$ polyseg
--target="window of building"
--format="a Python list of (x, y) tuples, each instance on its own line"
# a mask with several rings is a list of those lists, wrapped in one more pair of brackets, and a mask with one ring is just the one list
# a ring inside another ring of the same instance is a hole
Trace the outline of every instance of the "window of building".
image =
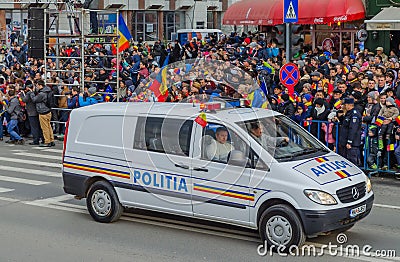
[(144, 41), (154, 41), (158, 39), (158, 23), (157, 12), (155, 11), (136, 11), (138, 12), (134, 12), (132, 21), (133, 37), (135, 41), (143, 40)]
[(185, 13), (183, 12), (163, 12), (163, 20), (164, 26), (163, 24), (164, 30), (164, 38), (169, 41), (173, 40), (172, 39), (172, 33), (175, 33), (177, 30), (186, 28), (185, 27)]
[(144, 150), (157, 152), (185, 156), (189, 156), (190, 148), (190, 143), (193, 121), (176, 119), (168, 119), (152, 117), (139, 117), (136, 127), (134, 143), (134, 148)]

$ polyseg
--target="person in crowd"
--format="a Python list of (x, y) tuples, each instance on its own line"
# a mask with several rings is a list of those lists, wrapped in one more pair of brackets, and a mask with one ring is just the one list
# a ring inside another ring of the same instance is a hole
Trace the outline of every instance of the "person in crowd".
[(16, 91), (12, 89), (8, 91), (9, 101), (9, 103), (7, 107), (7, 112), (10, 116), (10, 119), (7, 125), (7, 131), (10, 135), (10, 140), (6, 141), (6, 143), (23, 145), (25, 143), (24, 139), (20, 136), (18, 128), (18, 122), (21, 121), (22, 114), (23, 114), (21, 105), (19, 100), (15, 92)]
[(349, 97), (344, 99), (344, 104), (346, 112), (343, 118), (339, 139), (339, 154), (346, 158), (353, 163), (357, 165), (359, 164), (359, 149), (361, 142), (361, 114), (354, 107), (354, 99)]
[(36, 109), (39, 115), (40, 126), (42, 130), (44, 138), (45, 143), (40, 145), (42, 147), (50, 147), (55, 146), (53, 130), (51, 126), (51, 107), (50, 102), (51, 96), (51, 89), (47, 86), (43, 80), (37, 80), (35, 89), (34, 87), (34, 92), (30, 92), (30, 97), (33, 103), (35, 103)]
[(34, 83), (33, 85), (32, 81), (28, 81), (25, 85), (26, 93), (22, 90), (21, 95), (22, 100), (25, 104), (25, 107), (27, 115), (29, 120), (30, 128), (33, 140), (33, 141), (28, 144), (30, 145), (39, 145), (40, 140), (41, 136), (41, 131), (39, 119), (39, 115), (36, 108), (36, 104), (32, 101), (31, 94), (32, 93), (34, 88)]
[(377, 91), (372, 91), (368, 93), (367, 98), (367, 103), (365, 108), (363, 114), (362, 122), (367, 124), (370, 125), (375, 123), (376, 119), (379, 114), (381, 106), (380, 105), (377, 101), (377, 98), (379, 94)]
[(378, 144), (378, 127), (375, 125), (370, 125), (368, 131), (368, 138), (366, 144), (369, 154), (367, 158), (367, 163), (370, 169), (378, 169), (378, 164), (381, 164), (380, 157), (382, 153), (383, 152), (379, 151)]
[(384, 143), (383, 139), (387, 139), (386, 140), (390, 139), (390, 137), (392, 133), (394, 125), (394, 122), (399, 115), (399, 111), (395, 104), (394, 98), (388, 97), (387, 96), (385, 105), (383, 106), (379, 112), (378, 117), (379, 118), (380, 116), (383, 120), (383, 123), (380, 129), (379, 134), (379, 149), (383, 149)]

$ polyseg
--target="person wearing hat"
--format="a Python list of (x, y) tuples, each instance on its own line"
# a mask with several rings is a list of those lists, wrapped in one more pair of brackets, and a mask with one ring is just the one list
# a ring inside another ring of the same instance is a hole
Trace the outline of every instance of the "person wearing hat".
[(388, 61), (388, 57), (387, 56), (383, 51), (384, 51), (383, 47), (377, 47), (376, 49), (376, 53), (378, 57), (379, 56), (382, 58), (382, 62), (385, 63)]
[(388, 97), (387, 96), (385, 105), (383, 106), (379, 112), (378, 117), (383, 117), (384, 119), (383, 123), (380, 130), (380, 140), (383, 140), (383, 138), (390, 139), (390, 136), (392, 133), (393, 128), (395, 119), (399, 116), (399, 111), (397, 107), (396, 106), (395, 101), (392, 97)]
[(353, 91), (350, 96), (351, 97), (354, 99), (354, 103), (355, 107), (359, 113), (364, 112), (364, 103), (362, 97), (362, 93), (359, 91), (353, 90)]
[(338, 104), (337, 102), (342, 100), (342, 91), (336, 88), (336, 89), (333, 90), (331, 99), (330, 99), (329, 103), (329, 107), (332, 111), (332, 109), (337, 109), (337, 110), (341, 109), (341, 105), (343, 105), (339, 102)]
[(312, 84), (311, 82), (311, 84), (313, 95), (317, 90), (318, 84), (321, 78), (321, 74), (319, 72), (315, 71), (310, 74)]
[(87, 106), (101, 102), (103, 102), (103, 99), (101, 95), (99, 94), (97, 94), (97, 89), (94, 85), (89, 88), (88, 87), (87, 93), (79, 95), (79, 106), (82, 107)]
[(339, 154), (346, 158), (354, 164), (358, 165), (360, 161), (360, 152), (359, 148), (361, 144), (361, 137), (360, 133), (361, 129), (361, 113), (357, 111), (354, 107), (354, 98), (348, 97), (344, 99), (344, 104), (346, 113), (343, 118), (342, 125), (340, 130), (339, 143)]
[(367, 94), (367, 103), (364, 110), (363, 115), (362, 122), (368, 125), (375, 123), (375, 121), (379, 113), (381, 108), (379, 103), (377, 102), (377, 98), (380, 94), (376, 91), (372, 91)]

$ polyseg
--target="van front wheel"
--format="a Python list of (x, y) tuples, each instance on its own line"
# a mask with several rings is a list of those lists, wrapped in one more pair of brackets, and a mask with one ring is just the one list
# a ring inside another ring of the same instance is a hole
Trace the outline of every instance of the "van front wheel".
[(119, 201), (118, 197), (113, 187), (108, 183), (104, 181), (96, 181), (90, 188), (86, 200), (87, 207), (90, 214), (96, 222), (108, 223), (113, 222), (119, 219), (123, 212), (123, 208)]
[(262, 214), (259, 221), (259, 229), (260, 235), (262, 240), (267, 242), (267, 245), (275, 250), (281, 246), (285, 246), (283, 247), (278, 250), (286, 252), (291, 246), (301, 246), (305, 241), (306, 237), (300, 220), (298, 216), (294, 210), (290, 206), (280, 204), (267, 208)]

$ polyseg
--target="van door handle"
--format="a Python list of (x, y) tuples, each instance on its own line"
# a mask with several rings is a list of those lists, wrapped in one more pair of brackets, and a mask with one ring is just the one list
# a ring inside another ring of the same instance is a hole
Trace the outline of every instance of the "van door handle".
[(195, 171), (199, 171), (208, 172), (208, 169), (206, 168), (198, 167), (194, 167), (193, 170)]
[(189, 169), (189, 166), (181, 164), (175, 164), (175, 166), (181, 168), (185, 169)]

